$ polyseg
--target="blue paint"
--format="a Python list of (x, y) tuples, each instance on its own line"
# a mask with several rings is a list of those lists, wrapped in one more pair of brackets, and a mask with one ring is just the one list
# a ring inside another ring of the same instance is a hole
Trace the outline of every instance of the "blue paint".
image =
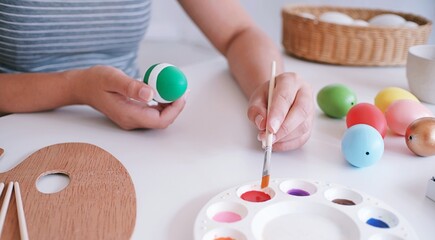
[(381, 220), (379, 219), (371, 218), (369, 219), (365, 222), (369, 225), (380, 228), (391, 228), (388, 225), (388, 224)]

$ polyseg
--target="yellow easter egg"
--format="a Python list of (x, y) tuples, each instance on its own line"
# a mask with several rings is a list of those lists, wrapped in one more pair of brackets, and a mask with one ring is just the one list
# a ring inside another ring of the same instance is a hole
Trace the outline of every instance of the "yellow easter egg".
[(408, 91), (404, 89), (397, 87), (387, 87), (379, 92), (376, 96), (375, 99), (375, 105), (383, 112), (385, 112), (389, 105), (395, 101), (398, 100), (402, 99), (406, 99), (413, 100), (419, 102), (418, 98)]

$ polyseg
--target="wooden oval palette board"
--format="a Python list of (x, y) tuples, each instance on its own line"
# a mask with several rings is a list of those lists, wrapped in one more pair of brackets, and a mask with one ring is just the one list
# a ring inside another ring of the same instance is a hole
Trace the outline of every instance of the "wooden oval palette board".
[[(20, 184), (29, 237), (31, 239), (130, 239), (135, 225), (136, 217), (136, 197), (134, 187), (130, 177), (123, 165), (113, 156), (104, 150), (94, 145), (83, 143), (63, 143), (42, 148), (31, 155), (10, 171), (0, 174), (0, 182), (8, 183), (15, 180)], [(70, 183), (61, 191), (49, 194), (40, 192), (37, 188), (36, 183), (41, 176), (58, 173), (68, 175)], [(20, 235), (15, 197), (12, 196), (2, 233), (1, 239), (19, 239)], [(5, 195), (3, 192), (0, 200), (1, 204)]]
[(296, 240), (351, 240), (418, 240), (416, 233), (403, 216), (386, 204), (377, 199), (355, 190), (335, 184), (299, 179), (273, 179), (268, 187), (261, 190), (259, 182), (250, 183), (232, 188), (220, 193), (214, 197), (202, 208), (197, 217), (194, 228), (195, 240), (285, 240), (289, 239)]

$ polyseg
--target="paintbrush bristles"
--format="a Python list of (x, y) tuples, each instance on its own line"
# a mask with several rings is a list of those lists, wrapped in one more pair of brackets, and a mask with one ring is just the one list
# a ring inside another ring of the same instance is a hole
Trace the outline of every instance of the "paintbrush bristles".
[(270, 175), (267, 175), (262, 177), (261, 186), (262, 189), (268, 187), (269, 183)]

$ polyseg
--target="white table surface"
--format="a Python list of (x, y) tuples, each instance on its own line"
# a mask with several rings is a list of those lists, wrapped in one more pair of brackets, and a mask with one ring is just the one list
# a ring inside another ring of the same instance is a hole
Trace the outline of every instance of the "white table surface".
[[(25, 114), (13, 114), (0, 118), (0, 145), (6, 152), (0, 162), (0, 171), (7, 171), (37, 150), (49, 145), (66, 142), (84, 142), (94, 144), (108, 151), (121, 161), (129, 172), (134, 183), (137, 196), (137, 220), (132, 239), (193, 239), (193, 227), (195, 219), (202, 206), (215, 195), (227, 189), (260, 179), (263, 161), (263, 152), (256, 138), (256, 130), (246, 117), (247, 101), (228, 72), (226, 63), (221, 57), (182, 69), (188, 78), (191, 92), (185, 109), (173, 125), (164, 130), (147, 130), (123, 131), (98, 112), (88, 107), (80, 106), (67, 107), (48, 112)], [(381, 160), (374, 165), (366, 168), (354, 168), (345, 161), (340, 149), (341, 138), (346, 128), (344, 119), (338, 120), (325, 117), (316, 104), (315, 122), (312, 136), (304, 147), (295, 151), (272, 154), (271, 178), (294, 178), (311, 179), (344, 185), (375, 197), (387, 203), (407, 219), (422, 240), (435, 239), (435, 202), (425, 197), (426, 186), (429, 178), (435, 174), (435, 157), (420, 158), (414, 155), (407, 148), (403, 137), (395, 136), (390, 133), (385, 137), (385, 151)], [(314, 96), (325, 85), (333, 83), (344, 83), (356, 92), (359, 102), (373, 102), (378, 91), (391, 85), (408, 89), (404, 67), (343, 67), (311, 63), (286, 57), (285, 62), (287, 71), (295, 71), (313, 86)], [(434, 113), (435, 105), (427, 105)]]

